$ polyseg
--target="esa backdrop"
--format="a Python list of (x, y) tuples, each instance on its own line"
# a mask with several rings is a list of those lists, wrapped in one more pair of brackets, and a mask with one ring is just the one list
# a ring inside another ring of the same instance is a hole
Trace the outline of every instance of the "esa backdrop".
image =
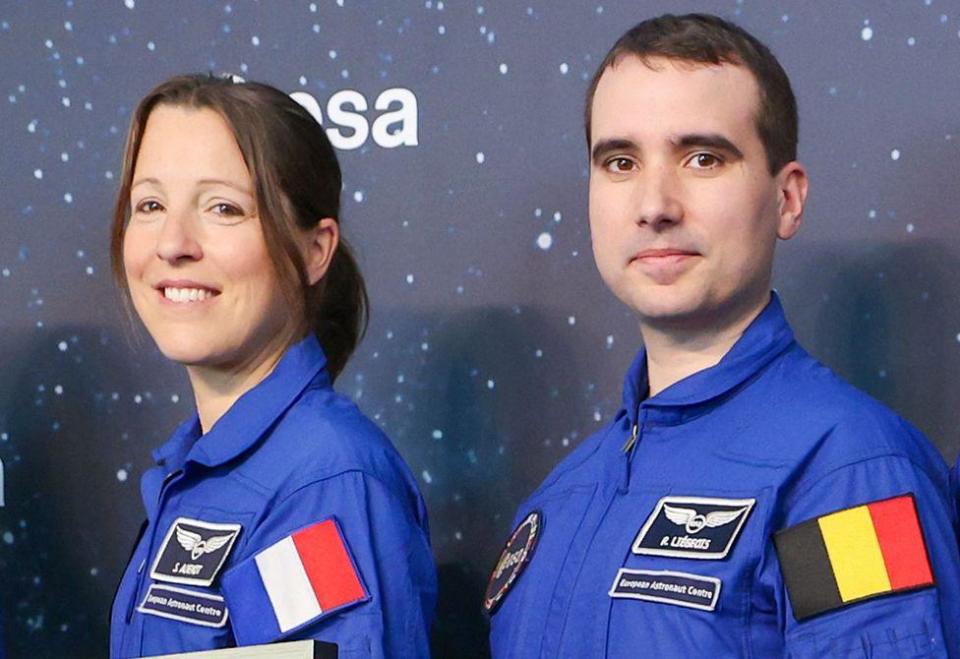
[(126, 322), (109, 272), (107, 231), (125, 128), (137, 100), (161, 79), (183, 72), (231, 73), (293, 92), (323, 123), (339, 152), (345, 175), (343, 230), (358, 250), (374, 309), (369, 332), (337, 386), (385, 429), (417, 475), (429, 508), (442, 589), (434, 643), (438, 656), (479, 657), (487, 654), (480, 593), (519, 503), (565, 454), (618, 411), (622, 375), (639, 345), (635, 320), (603, 287), (592, 260), (586, 212), (587, 168), (581, 105), (588, 79), (612, 42), (635, 21), (666, 11), (712, 10), (739, 22), (769, 44), (792, 77), (801, 112), (801, 158), (812, 175), (812, 190), (801, 235), (781, 247), (775, 281), (798, 335), (811, 352), (921, 427), (952, 462), (960, 445), (960, 254), (958, 162), (960, 155), (960, 6), (943, 0), (812, 2), (725, 0), (721, 2), (494, 0), (256, 2), (116, 0), (4, 1), (0, 7), (0, 452), (4, 506), (0, 510), (0, 592), (8, 653), (12, 657), (104, 656), (109, 603), (143, 514), (137, 484), (154, 448), (192, 409), (186, 377)]

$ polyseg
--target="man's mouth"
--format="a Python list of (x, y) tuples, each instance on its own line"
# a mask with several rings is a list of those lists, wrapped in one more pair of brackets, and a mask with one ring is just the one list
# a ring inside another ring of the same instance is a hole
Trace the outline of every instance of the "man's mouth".
[(632, 259), (649, 262), (654, 262), (661, 259), (667, 260), (670, 259), (679, 259), (683, 257), (694, 256), (698, 255), (696, 251), (676, 248), (653, 248), (640, 251)]

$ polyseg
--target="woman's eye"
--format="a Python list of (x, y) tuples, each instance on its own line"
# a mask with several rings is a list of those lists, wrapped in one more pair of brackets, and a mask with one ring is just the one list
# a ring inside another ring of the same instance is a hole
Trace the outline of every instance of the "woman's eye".
[(158, 202), (154, 200), (145, 200), (135, 205), (135, 211), (139, 213), (151, 213), (157, 211), (162, 210), (162, 205)]
[(625, 173), (630, 171), (634, 168), (634, 164), (631, 159), (624, 157), (616, 157), (609, 160), (606, 165), (607, 170), (613, 173)]
[(210, 209), (217, 215), (228, 217), (243, 216), (243, 211), (234, 205), (227, 203), (221, 202), (213, 205)]
[(712, 169), (719, 166), (724, 162), (717, 156), (710, 153), (698, 153), (693, 155), (688, 162), (694, 169)]

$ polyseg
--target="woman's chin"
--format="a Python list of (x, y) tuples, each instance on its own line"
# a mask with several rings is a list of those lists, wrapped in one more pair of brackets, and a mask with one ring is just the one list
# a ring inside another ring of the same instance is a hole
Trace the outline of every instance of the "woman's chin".
[(219, 355), (210, 350), (209, 346), (177, 342), (162, 342), (158, 341), (157, 346), (163, 356), (170, 360), (183, 366), (213, 366), (223, 359), (218, 359)]

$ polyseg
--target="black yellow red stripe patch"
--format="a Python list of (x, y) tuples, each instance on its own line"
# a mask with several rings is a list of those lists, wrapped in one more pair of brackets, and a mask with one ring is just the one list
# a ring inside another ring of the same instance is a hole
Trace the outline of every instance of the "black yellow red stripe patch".
[(899, 496), (833, 512), (777, 532), (774, 539), (782, 570), (795, 617), (798, 621), (860, 601), (884, 595), (931, 586), (935, 584), (913, 494)]

